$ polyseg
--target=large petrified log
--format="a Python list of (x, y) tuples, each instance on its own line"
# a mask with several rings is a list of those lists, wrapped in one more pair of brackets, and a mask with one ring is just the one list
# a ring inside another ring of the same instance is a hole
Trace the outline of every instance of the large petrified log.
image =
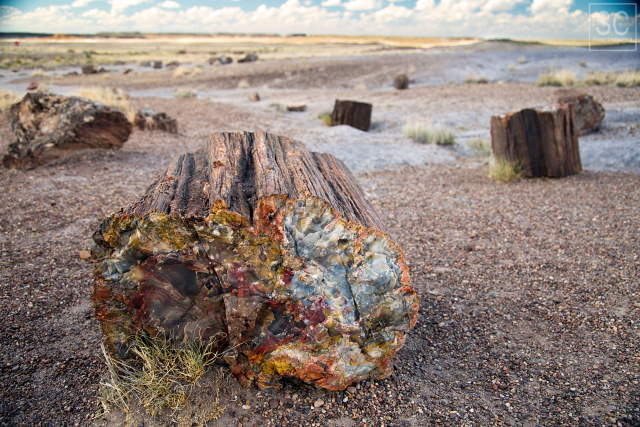
[(281, 377), (293, 377), (335, 391), (361, 380), (389, 375), (393, 356), (403, 345), (407, 331), (415, 324), (419, 305), (400, 249), (381, 229), (381, 222), (344, 164), (329, 154), (309, 153), (303, 145), (293, 140), (264, 133), (238, 133), (215, 133), (203, 150), (180, 156), (137, 202), (106, 219), (94, 236), (93, 257), (97, 263), (93, 300), (108, 348), (115, 354), (127, 358), (127, 345), (132, 336), (141, 333), (166, 335), (177, 342), (217, 338), (217, 350), (233, 349), (226, 359), (238, 379), (245, 385), (255, 383), (261, 387), (278, 387)]
[(332, 123), (335, 125), (341, 125), (345, 124), (364, 131), (368, 131), (370, 127), (371, 122), (372, 104), (347, 100), (335, 100), (334, 108), (332, 112)]
[(577, 134), (574, 124), (574, 113), (572, 105), (565, 105), (553, 111), (542, 111), (531, 109), (526, 109), (501, 116), (494, 116), (491, 120), (491, 126), (492, 148), (494, 157), (504, 159), (521, 167), (526, 177), (562, 177), (578, 173), (582, 170)]
[(9, 145), (7, 154), (3, 160), (4, 167), (28, 168), (37, 166), (73, 150), (87, 148), (102, 148), (117, 149), (121, 147), (131, 134), (132, 126), (123, 113), (106, 106), (82, 98), (60, 96), (47, 93), (32, 92), (26, 94), (22, 100), (11, 107), (9, 113), (10, 124), (17, 140)]
[(578, 135), (581, 136), (588, 134), (597, 130), (605, 117), (605, 111), (602, 105), (590, 95), (574, 90), (562, 90), (557, 92), (558, 96), (558, 104), (561, 106), (572, 104), (575, 114), (575, 125)]

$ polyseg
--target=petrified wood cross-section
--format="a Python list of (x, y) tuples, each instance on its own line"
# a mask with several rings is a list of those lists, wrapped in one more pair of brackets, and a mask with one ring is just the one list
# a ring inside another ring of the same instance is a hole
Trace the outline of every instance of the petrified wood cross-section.
[(180, 156), (137, 202), (106, 219), (95, 234), (96, 283), (93, 298), (108, 348), (115, 354), (127, 358), (127, 343), (136, 333), (163, 334), (178, 342), (218, 337), (219, 350), (232, 349), (226, 358), (237, 378), (244, 384), (256, 383), (261, 387), (277, 387), (280, 377), (294, 377), (334, 391), (364, 379), (384, 377), (390, 373), (392, 356), (402, 347), (407, 331), (416, 323), (418, 304), (400, 248), (382, 230), (381, 222), (345, 165), (331, 155), (308, 152), (300, 142), (261, 133), (221, 133), (213, 135), (204, 150)]

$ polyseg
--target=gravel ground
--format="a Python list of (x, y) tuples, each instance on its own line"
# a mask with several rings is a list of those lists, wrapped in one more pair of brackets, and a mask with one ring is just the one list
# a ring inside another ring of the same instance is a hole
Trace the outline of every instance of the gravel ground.
[[(521, 83), (424, 87), (398, 93), (384, 89), (323, 89), (266, 91), (263, 103), (248, 103), (244, 88), (212, 100), (143, 98), (132, 102), (166, 112), (180, 120), (180, 135), (136, 131), (120, 152), (84, 151), (34, 171), (0, 171), (0, 309), (4, 315), (0, 331), (0, 425), (87, 425), (96, 409), (95, 392), (104, 368), (99, 357), (99, 333), (90, 302), (91, 266), (78, 258), (102, 217), (136, 198), (176, 154), (197, 149), (209, 134), (217, 130), (262, 129), (298, 138), (314, 149), (334, 153), (355, 170), (360, 181), (387, 224), (388, 230), (406, 251), (414, 283), (422, 299), (420, 320), (397, 359), (395, 373), (387, 380), (366, 382), (345, 392), (331, 393), (288, 382), (279, 393), (242, 389), (232, 379), (222, 400), (228, 407), (218, 425), (336, 425), (549, 425), (640, 425), (640, 219), (640, 175), (589, 171), (563, 180), (528, 180), (506, 185), (490, 182), (479, 161), (460, 158), (457, 151), (415, 144), (400, 136), (404, 120), (424, 117), (453, 125), (461, 139), (485, 134), (490, 114), (554, 101), (554, 90)], [(586, 139), (585, 148), (606, 141), (630, 141), (637, 136), (638, 89), (589, 88), (613, 113), (602, 132)], [(326, 128), (315, 117), (331, 107), (332, 98), (345, 95), (374, 102), (374, 127), (368, 134), (344, 127)], [(307, 102), (310, 108), (306, 113), (280, 113), (268, 105), (273, 102)], [(12, 140), (5, 115), (0, 117), (0, 151)]]

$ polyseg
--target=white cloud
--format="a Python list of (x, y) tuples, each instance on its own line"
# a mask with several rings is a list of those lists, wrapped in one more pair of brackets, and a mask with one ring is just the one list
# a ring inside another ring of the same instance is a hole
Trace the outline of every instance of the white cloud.
[(71, 5), (72, 7), (77, 8), (81, 8), (86, 6), (98, 0), (75, 0)]
[(109, 0), (113, 11), (116, 12), (122, 12), (131, 7), (134, 6), (149, 2), (150, 0)]
[(381, 0), (351, 0), (344, 4), (343, 3), (343, 7), (348, 10), (355, 11), (360, 11), (376, 9), (381, 7)]
[(490, 0), (481, 8), (485, 12), (498, 12), (509, 11), (513, 9), (517, 5), (524, 2), (526, 0)]
[(176, 2), (171, 0), (167, 0), (159, 4), (160, 7), (168, 9), (178, 9), (182, 6), (180, 4)]
[[(223, 7), (199, 6), (175, 8), (166, 7), (167, 2), (180, 2), (173, 0), (159, 0), (159, 4), (132, 12), (128, 9), (152, 0), (108, 0), (112, 6), (110, 10), (93, 9), (81, 12), (68, 6), (56, 6), (42, 7), (30, 12), (23, 12), (16, 8), (0, 7), (0, 25), (4, 31), (42, 31), (42, 22), (47, 22), (47, 32), (66, 33), (113, 31), (144, 31), (191, 32), (195, 30), (205, 32), (247, 32), (339, 34), (354, 35), (360, 34), (379, 35), (434, 36), (438, 37), (457, 36), (530, 38), (584, 38), (588, 31), (588, 14), (567, 9), (572, 0), (534, 0), (526, 14), (510, 14), (506, 0), (418, 0), (414, 8), (381, 0), (323, 0), (322, 6), (308, 5), (305, 0), (289, 0), (278, 6), (262, 5), (253, 10), (244, 10), (239, 7)], [(74, 0), (76, 4), (87, 0)], [(338, 10), (332, 6), (344, 6)]]
[(572, 0), (534, 0), (530, 7), (530, 9), (534, 15), (537, 14), (547, 14), (562, 13), (566, 13), (573, 2)]
[(431, 10), (435, 7), (435, 3), (434, 0), (418, 0), (415, 9), (418, 10)]

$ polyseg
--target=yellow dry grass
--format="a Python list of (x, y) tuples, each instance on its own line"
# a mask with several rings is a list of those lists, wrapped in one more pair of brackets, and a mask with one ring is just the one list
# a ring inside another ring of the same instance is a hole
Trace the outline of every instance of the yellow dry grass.
[(428, 123), (420, 122), (407, 122), (403, 128), (403, 132), (404, 136), (416, 142), (425, 144), (448, 145), (453, 145), (455, 142), (455, 136), (452, 130), (443, 126), (434, 126)]
[(90, 88), (85, 88), (79, 91), (78, 96), (103, 104), (122, 111), (130, 122), (134, 121), (137, 110), (130, 104), (130, 99), (129, 95), (120, 89), (103, 87), (94, 87)]
[[(184, 344), (179, 346), (161, 337), (147, 337), (139, 336), (134, 339), (129, 351), (132, 356), (132, 360), (123, 360), (115, 358), (102, 348), (107, 371), (107, 375), (101, 383), (98, 394), (101, 410), (98, 417), (104, 416), (113, 410), (120, 410), (126, 415), (131, 413), (134, 406), (141, 406), (147, 414), (155, 417), (165, 410), (169, 410), (171, 417), (179, 424), (178, 411), (188, 406), (190, 395), (195, 385), (213, 363), (222, 357), (213, 350), (216, 341), (203, 342)], [(218, 418), (224, 411), (224, 407), (219, 405), (219, 396), (211, 396), (206, 414), (199, 414), (208, 421)]]
[(496, 181), (505, 183), (520, 180), (523, 176), (521, 166), (516, 163), (514, 163), (502, 158), (493, 158), (489, 168), (489, 177)]
[(538, 86), (557, 86), (561, 87), (566, 86), (571, 86), (575, 85), (576, 81), (576, 77), (575, 73), (569, 70), (565, 69), (560, 69), (544, 74), (540, 75), (537, 82)]
[(3, 112), (9, 109), (11, 105), (12, 105), (20, 100), (19, 96), (13, 92), (4, 90), (0, 90), (0, 112)]

